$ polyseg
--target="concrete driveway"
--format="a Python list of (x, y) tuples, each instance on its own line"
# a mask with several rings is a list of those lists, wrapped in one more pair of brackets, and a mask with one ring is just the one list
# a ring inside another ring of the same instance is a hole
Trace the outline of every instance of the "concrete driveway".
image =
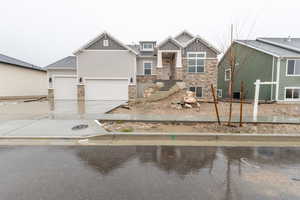
[[(127, 101), (87, 101), (83, 102), (71, 101), (44, 101), (42, 102), (30, 102), (26, 103), (22, 102), (0, 102), (0, 137), (74, 137), (101, 134), (105, 133), (105, 130), (100, 127), (95, 121), (97, 116), (105, 113), (125, 103)], [(88, 128), (77, 130), (72, 130), (73, 127), (80, 124), (88, 125)]]

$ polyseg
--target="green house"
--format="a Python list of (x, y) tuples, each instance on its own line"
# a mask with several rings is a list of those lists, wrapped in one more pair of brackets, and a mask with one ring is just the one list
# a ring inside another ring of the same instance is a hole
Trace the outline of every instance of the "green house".
[(291, 101), (300, 101), (300, 38), (259, 38), (255, 40), (237, 40), (233, 42), (231, 49), (226, 52), (220, 61), (218, 67), (218, 98), (229, 98), (229, 83), (231, 78), (230, 61), (235, 59), (235, 69), (233, 75), (234, 84), (233, 85), (233, 94), (234, 98), (240, 98), (240, 91), (241, 81), (244, 81), (244, 98), (246, 99), (253, 100), (255, 92), (255, 81), (259, 79), (262, 82), (272, 82), (272, 84), (260, 85), (259, 100), (282, 102)]

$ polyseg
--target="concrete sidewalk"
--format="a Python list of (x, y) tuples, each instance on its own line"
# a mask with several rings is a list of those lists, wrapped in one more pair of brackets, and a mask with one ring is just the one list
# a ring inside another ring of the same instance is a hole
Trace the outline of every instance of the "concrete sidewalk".
[[(218, 119), (205, 116), (198, 116), (166, 115), (151, 115), (131, 114), (101, 114), (103, 115), (98, 115), (97, 118), (100, 122), (101, 120), (106, 121), (122, 121), (145, 122), (178, 122), (176, 123), (193, 122), (214, 123), (218, 121), (216, 120)], [(244, 117), (243, 120), (244, 123), (254, 123), (287, 124), (300, 124), (300, 118), (291, 118), (283, 117), (271, 116), (269, 117), (258, 117), (256, 121), (255, 119), (254, 121), (252, 117)], [(233, 117), (232, 120), (233, 123), (238, 123), (239, 121), (239, 117)], [(226, 122), (229, 120), (226, 118), (220, 118), (221, 122)]]
[[(87, 101), (83, 102), (71, 101), (59, 101), (49, 102), (46, 101), (42, 102), (34, 102), (26, 103), (22, 102), (12, 103), (1, 103), (0, 108), (0, 137), (6, 138), (11, 137), (59, 137), (63, 138), (82, 137), (99, 134), (103, 134), (107, 132), (95, 120), (97, 115), (107, 112), (126, 102), (124, 101)], [(73, 127), (81, 124), (88, 125), (88, 128), (77, 130), (72, 130)]]

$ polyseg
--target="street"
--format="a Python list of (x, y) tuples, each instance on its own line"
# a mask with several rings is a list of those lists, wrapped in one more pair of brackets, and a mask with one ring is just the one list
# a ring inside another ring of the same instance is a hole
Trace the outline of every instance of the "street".
[(246, 147), (191, 147), (159, 146), (44, 146), (0, 146), (0, 193), (3, 200), (9, 199), (20, 200), (26, 199), (35, 200), (46, 200), (50, 199), (69, 200), (115, 199), (130, 200), (152, 199), (170, 200), (183, 199), (190, 200), (194, 199), (235, 200), (269, 199), (273, 200), (282, 199), (295, 200), (300, 198), (300, 158), (300, 148)]

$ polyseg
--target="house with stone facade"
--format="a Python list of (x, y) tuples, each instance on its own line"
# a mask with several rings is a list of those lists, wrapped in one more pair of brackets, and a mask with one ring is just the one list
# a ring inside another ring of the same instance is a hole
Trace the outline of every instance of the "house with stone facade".
[(141, 41), (137, 44), (127, 45), (117, 39), (107, 32), (101, 34), (74, 52), (74, 56), (70, 56), (49, 65), (47, 67), (49, 87), (49, 97), (56, 99), (100, 100), (126, 100), (144, 97), (144, 91), (155, 84), (160, 83), (163, 90), (167, 90), (177, 83), (183, 85), (189, 90), (194, 91), (199, 98), (207, 99), (211, 98), (210, 89), (210, 84), (216, 85), (217, 81), (217, 56), (219, 52), (214, 46), (199, 36), (195, 36), (187, 31), (183, 31), (174, 37), (169, 37), (160, 42), (154, 41)]

